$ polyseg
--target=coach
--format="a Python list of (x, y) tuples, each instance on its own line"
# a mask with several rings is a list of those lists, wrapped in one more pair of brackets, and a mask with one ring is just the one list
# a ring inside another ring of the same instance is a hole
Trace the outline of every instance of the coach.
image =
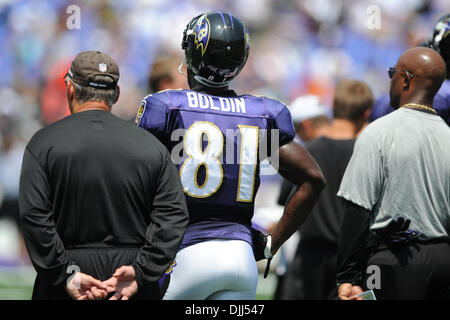
[[(29, 142), (24, 153), (19, 192), (20, 213), (26, 247), (37, 273), (32, 299), (104, 299), (109, 291), (115, 291), (113, 299), (126, 299), (131, 297), (148, 299), (159, 298), (158, 281), (172, 262), (185, 232), (188, 216), (184, 195), (176, 168), (171, 161), (169, 152), (153, 135), (111, 114), (111, 107), (119, 98), (119, 68), (112, 58), (100, 52), (90, 51), (77, 54), (66, 76), (67, 96), (71, 115), (37, 132)], [(113, 290), (100, 281), (108, 280)]]
[(413, 48), (406, 51), (399, 59), (395, 67), (388, 70), (391, 79), (390, 97), (391, 105), (397, 110), (375, 121), (366, 128), (356, 142), (352, 157), (344, 175), (338, 195), (346, 200), (346, 214), (342, 222), (338, 250), (338, 270), (339, 298), (348, 299), (365, 289), (374, 289), (377, 299), (432, 299), (445, 297), (450, 287), (450, 246), (449, 242), (450, 220), (450, 129), (433, 108), (433, 100), (446, 76), (446, 64), (438, 53), (430, 48)]

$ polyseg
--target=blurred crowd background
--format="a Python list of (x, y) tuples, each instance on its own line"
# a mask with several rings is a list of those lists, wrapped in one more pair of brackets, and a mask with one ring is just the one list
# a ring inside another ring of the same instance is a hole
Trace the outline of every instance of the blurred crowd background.
[[(106, 0), (92, 1), (40, 0), (34, 1), (0, 0), (0, 201), (0, 269), (15, 268), (29, 264), (15, 221), (20, 169), (24, 147), (35, 131), (69, 114), (63, 77), (76, 53), (87, 50), (98, 50), (109, 54), (119, 63), (121, 75), (121, 97), (112, 112), (123, 119), (134, 119), (142, 98), (150, 92), (148, 78), (153, 64), (161, 57), (173, 56), (181, 62), (183, 55), (180, 47), (183, 30), (190, 19), (199, 13), (218, 9), (231, 12), (247, 24), (251, 39), (250, 46), (251, 53), (246, 66), (230, 86), (239, 93), (260, 94), (275, 98), (287, 104), (300, 95), (313, 94), (319, 96), (323, 104), (330, 107), (334, 85), (341, 78), (359, 79), (368, 83), (376, 98), (388, 93), (389, 81), (386, 70), (393, 65), (404, 50), (427, 40), (431, 37), (434, 25), (438, 18), (450, 11), (450, 2), (446, 0), (209, 0), (138, 0), (132, 1)], [(275, 207), (279, 177), (271, 176), (264, 178), (256, 204), (259, 211), (280, 212)], [(74, 13), (69, 7), (74, 5), (80, 9), (79, 29), (67, 28)], [(379, 27), (368, 27), (368, 20), (375, 14), (374, 9), (379, 9)], [(187, 86), (184, 77), (178, 74), (180, 86)], [(0, 288), (3, 280), (0, 273)]]

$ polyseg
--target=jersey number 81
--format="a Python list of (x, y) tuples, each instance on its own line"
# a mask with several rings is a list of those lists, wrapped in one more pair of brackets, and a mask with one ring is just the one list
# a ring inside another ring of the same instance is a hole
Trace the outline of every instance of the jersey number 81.
[[(223, 181), (223, 168), (219, 158), (223, 151), (224, 145), (224, 138), (222, 132), (215, 124), (205, 121), (199, 121), (190, 126), (187, 130), (184, 137), (184, 150), (189, 157), (183, 163), (180, 169), (180, 176), (184, 191), (188, 195), (195, 198), (205, 198), (210, 196), (218, 191)], [(238, 125), (241, 137), (240, 164), (236, 201), (251, 202), (253, 198), (254, 185), (258, 155), (258, 140), (259, 128), (256, 126)], [(199, 186), (197, 174), (201, 166), (204, 166), (206, 172), (204, 182)], [(206, 135), (208, 143), (204, 151), (202, 147), (203, 135)]]

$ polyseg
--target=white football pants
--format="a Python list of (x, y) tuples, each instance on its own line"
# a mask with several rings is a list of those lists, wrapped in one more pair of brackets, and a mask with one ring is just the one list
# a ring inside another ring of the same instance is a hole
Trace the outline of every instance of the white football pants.
[(258, 272), (252, 248), (247, 242), (239, 240), (210, 240), (189, 246), (179, 251), (175, 257), (176, 264), (173, 269), (171, 276), (169, 285), (163, 299), (168, 300), (251, 300), (255, 299), (258, 277)]

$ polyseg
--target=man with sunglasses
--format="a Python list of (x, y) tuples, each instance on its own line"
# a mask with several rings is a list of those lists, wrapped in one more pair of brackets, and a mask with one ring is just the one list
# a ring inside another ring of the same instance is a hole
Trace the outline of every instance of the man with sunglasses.
[[(437, 51), (443, 58), (447, 65), (447, 73), (446, 78), (437, 94), (436, 94), (433, 102), (433, 106), (439, 116), (441, 116), (450, 127), (450, 14), (447, 14), (439, 19), (435, 26), (431, 39), (423, 44), (423, 46), (431, 48)], [(376, 100), (371, 116), (369, 119), (371, 122), (395, 110), (389, 105), (389, 96), (386, 94)], [(393, 74), (394, 70), (392, 70), (388, 73)]]
[(338, 194), (344, 200), (346, 211), (339, 234), (337, 279), (340, 299), (354, 299), (365, 289), (373, 289), (377, 299), (446, 299), (450, 285), (450, 246), (449, 242), (450, 224), (450, 129), (433, 107), (434, 98), (446, 76), (446, 64), (437, 52), (428, 48), (418, 47), (407, 50), (399, 59), (395, 67), (388, 70), (391, 79), (390, 102), (395, 111), (372, 123), (364, 130), (356, 142), (353, 154), (343, 178)]
[(101, 299), (114, 292), (110, 299), (129, 298), (156, 299), (160, 297), (158, 281), (172, 262), (183, 237), (188, 220), (186, 204), (178, 173), (167, 149), (151, 134), (111, 114), (111, 107), (119, 98), (119, 67), (110, 56), (96, 51), (78, 53), (66, 75), (67, 95), (71, 115), (40, 130), (32, 137), (25, 150), (20, 181), (19, 200), (24, 237), (28, 252), (37, 273), (32, 299)]

